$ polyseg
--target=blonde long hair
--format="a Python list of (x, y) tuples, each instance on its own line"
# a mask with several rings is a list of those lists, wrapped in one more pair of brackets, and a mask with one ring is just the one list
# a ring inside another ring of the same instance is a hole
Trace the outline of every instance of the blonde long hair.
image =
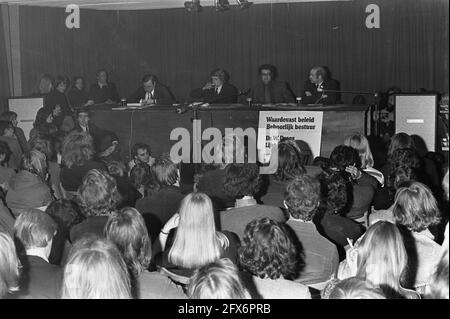
[(68, 260), (65, 266), (62, 287), (62, 299), (131, 299), (131, 285), (126, 266), (119, 251), (112, 242), (94, 237), (86, 237), (76, 242), (72, 248), (69, 254)]
[(229, 242), (225, 235), (216, 231), (212, 202), (206, 194), (202, 193), (190, 193), (183, 200), (180, 207), (180, 218), (174, 242), (168, 254), (169, 261), (175, 265), (185, 268), (195, 268), (203, 266), (219, 259), (224, 249), (228, 248)]
[(387, 296), (393, 296), (405, 294), (406, 290), (401, 286), (405, 273), (408, 259), (402, 236), (396, 225), (386, 221), (380, 221), (370, 226), (357, 248), (358, 254), (358, 270), (356, 276), (369, 281), (376, 286), (380, 287)]
[(361, 168), (364, 169), (368, 168), (372, 168), (374, 164), (374, 160), (373, 157), (368, 140), (365, 135), (359, 134), (355, 134), (346, 138), (344, 145), (349, 146), (357, 150), (359, 154), (361, 161)]

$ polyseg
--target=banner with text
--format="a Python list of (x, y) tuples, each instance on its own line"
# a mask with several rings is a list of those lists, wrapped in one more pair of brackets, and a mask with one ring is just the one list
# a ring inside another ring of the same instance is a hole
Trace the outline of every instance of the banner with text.
[(264, 163), (268, 162), (270, 158), (270, 151), (273, 145), (278, 143), (279, 139), (287, 138), (304, 141), (309, 147), (314, 157), (320, 156), (320, 152), (322, 131), (323, 112), (319, 111), (260, 111), (259, 118), (258, 140), (257, 144), (259, 160)]

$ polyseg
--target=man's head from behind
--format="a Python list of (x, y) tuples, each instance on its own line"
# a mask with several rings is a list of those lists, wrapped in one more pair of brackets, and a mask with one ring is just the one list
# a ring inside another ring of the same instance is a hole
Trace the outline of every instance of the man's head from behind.
[(266, 85), (270, 83), (272, 81), (276, 79), (277, 75), (277, 70), (275, 66), (268, 64), (264, 64), (258, 67), (258, 73), (260, 77), (262, 82)]
[(37, 209), (31, 209), (20, 214), (16, 220), (14, 225), (15, 235), (26, 251), (33, 249), (42, 249), (47, 258), (50, 254), (53, 237), (55, 236), (57, 229), (57, 225), (50, 215)]
[(316, 178), (306, 175), (299, 175), (288, 184), (285, 193), (284, 199), (285, 206), (291, 216), (295, 219), (299, 219), (303, 221), (311, 221), (319, 206), (320, 198), (320, 186), (319, 182)]

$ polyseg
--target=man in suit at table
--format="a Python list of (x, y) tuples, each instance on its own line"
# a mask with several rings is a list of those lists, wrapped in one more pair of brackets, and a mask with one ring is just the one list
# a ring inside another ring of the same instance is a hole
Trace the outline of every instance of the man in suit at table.
[(96, 73), (97, 79), (97, 83), (91, 85), (89, 92), (89, 99), (94, 101), (95, 104), (105, 103), (108, 104), (112, 104), (120, 102), (120, 97), (118, 93), (117, 89), (114, 83), (108, 81), (108, 74), (106, 70), (102, 69)]
[(162, 105), (171, 105), (175, 103), (175, 99), (173, 95), (167, 87), (159, 83), (155, 75), (148, 74), (143, 77), (142, 81), (142, 85), (129, 97), (127, 101), (131, 103), (137, 103), (141, 102), (145, 105), (159, 104)]
[(258, 69), (258, 73), (260, 77), (261, 82), (256, 85), (252, 88), (251, 93), (252, 102), (256, 104), (266, 104), (289, 103), (295, 103), (296, 99), (293, 93), (285, 82), (280, 82), (276, 81), (277, 74), (277, 70), (275, 66), (268, 64), (263, 64)]
[(338, 102), (339, 98), (339, 93), (335, 92), (327, 92), (327, 90), (333, 90), (337, 91), (340, 90), (339, 82), (333, 79), (329, 76), (329, 72), (326, 67), (322, 66), (315, 66), (310, 70), (309, 80), (305, 80), (302, 96), (302, 103), (307, 104), (334, 104)]
[(190, 95), (193, 99), (202, 101), (206, 103), (215, 104), (232, 104), (237, 103), (239, 93), (236, 87), (228, 83), (229, 79), (229, 75), (227, 71), (223, 69), (219, 68), (212, 71), (210, 75), (211, 78), (211, 82), (206, 83), (204, 87), (195, 89), (191, 91)]

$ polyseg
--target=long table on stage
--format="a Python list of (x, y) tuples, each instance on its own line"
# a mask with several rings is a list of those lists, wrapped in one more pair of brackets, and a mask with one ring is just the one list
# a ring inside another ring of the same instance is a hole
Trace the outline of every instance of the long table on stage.
[(201, 128), (216, 127), (224, 134), (224, 128), (240, 128), (245, 129), (250, 127), (257, 130), (259, 122), (259, 111), (279, 110), (288, 111), (323, 111), (323, 118), (321, 148), (321, 156), (328, 157), (335, 146), (343, 143), (346, 136), (357, 132), (367, 134), (368, 115), (370, 107), (366, 105), (338, 105), (316, 106), (288, 106), (252, 107), (241, 105), (211, 105), (204, 107), (197, 107), (193, 109), (182, 109), (178, 106), (154, 106), (142, 109), (123, 109), (117, 105), (94, 105), (90, 109), (92, 113), (92, 122), (101, 128), (110, 130), (116, 133), (120, 141), (122, 155), (125, 160), (130, 159), (130, 151), (133, 144), (139, 142), (148, 143), (151, 147), (153, 156), (170, 151), (172, 145), (178, 141), (170, 141), (170, 134), (174, 128), (185, 127), (192, 134), (192, 125), (193, 119), (201, 119)]

